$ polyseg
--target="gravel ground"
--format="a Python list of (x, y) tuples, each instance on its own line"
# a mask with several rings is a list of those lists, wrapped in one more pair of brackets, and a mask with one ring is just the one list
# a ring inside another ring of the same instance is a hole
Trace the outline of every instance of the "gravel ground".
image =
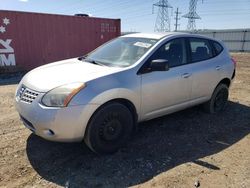
[(140, 124), (138, 132), (128, 144), (118, 152), (112, 155), (100, 156), (93, 154), (84, 144), (78, 143), (68, 144), (49, 142), (37, 137), (23, 126), (15, 110), (13, 100), (16, 85), (12, 77), (9, 85), (6, 78), (0, 78), (2, 83), (0, 90), (0, 187), (126, 187), (130, 186), (139, 187), (195, 187), (195, 183), (203, 187), (215, 187), (224, 188), (229, 187), (246, 188), (250, 187), (250, 65), (250, 54), (232, 54), (238, 62), (236, 79), (230, 91), (230, 101), (225, 112), (215, 115), (210, 115), (203, 112), (199, 106)]

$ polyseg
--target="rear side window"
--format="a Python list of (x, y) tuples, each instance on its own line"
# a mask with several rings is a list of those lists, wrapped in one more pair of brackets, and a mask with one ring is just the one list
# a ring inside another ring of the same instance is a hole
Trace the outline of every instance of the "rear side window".
[(216, 55), (218, 55), (223, 51), (223, 47), (217, 42), (215, 41), (211, 41), (213, 45), (214, 49)]
[(205, 39), (197, 38), (189, 38), (189, 40), (191, 51), (191, 60), (192, 62), (196, 62), (205, 60), (209, 59), (213, 57), (212, 48), (210, 45), (209, 41)]

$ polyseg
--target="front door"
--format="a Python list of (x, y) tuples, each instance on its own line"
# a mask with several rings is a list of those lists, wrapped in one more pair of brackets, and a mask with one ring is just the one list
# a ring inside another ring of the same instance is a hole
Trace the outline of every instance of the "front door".
[(187, 55), (185, 46), (185, 39), (174, 39), (168, 42), (159, 48), (152, 56), (148, 61), (159, 59), (164, 59), (168, 60), (169, 67), (169, 71), (159, 71), (146, 73), (142, 74), (141, 97), (141, 108), (143, 116), (143, 119), (150, 119), (155, 117), (160, 116), (172, 111), (175, 111), (175, 108), (181, 107), (184, 104), (189, 100), (191, 91), (191, 74), (188, 69), (187, 60)]

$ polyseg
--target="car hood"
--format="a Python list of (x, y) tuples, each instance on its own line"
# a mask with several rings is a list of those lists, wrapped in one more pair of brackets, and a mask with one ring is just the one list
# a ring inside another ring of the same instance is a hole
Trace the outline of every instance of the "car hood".
[(36, 91), (42, 92), (46, 92), (56, 87), (66, 84), (77, 82), (83, 82), (85, 83), (91, 80), (107, 75), (117, 72), (121, 70), (121, 68), (102, 66), (79, 60), (76, 58), (73, 59), (65, 60), (45, 65), (37, 68), (31, 71), (25, 75), (21, 82), (25, 86)]

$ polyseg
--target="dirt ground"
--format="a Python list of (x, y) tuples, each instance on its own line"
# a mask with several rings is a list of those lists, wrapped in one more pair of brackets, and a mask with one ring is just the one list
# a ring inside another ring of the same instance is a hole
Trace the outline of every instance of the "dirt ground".
[(126, 187), (130, 186), (139, 187), (195, 187), (194, 183), (199, 181), (200, 187), (223, 188), (246, 188), (250, 187), (250, 61), (250, 54), (240, 54), (232, 54), (238, 62), (237, 67), (237, 76), (231, 88), (230, 101), (225, 112), (217, 115), (210, 115), (203, 112), (200, 107), (196, 107), (140, 124), (138, 132), (127, 145), (118, 152), (112, 155), (100, 156), (93, 154), (85, 145), (78, 143), (68, 144), (48, 142), (34, 135), (23, 126), (14, 107), (13, 99), (16, 86), (15, 81), (11, 80), (12, 84), (6, 85), (6, 81), (0, 87), (0, 187)]

